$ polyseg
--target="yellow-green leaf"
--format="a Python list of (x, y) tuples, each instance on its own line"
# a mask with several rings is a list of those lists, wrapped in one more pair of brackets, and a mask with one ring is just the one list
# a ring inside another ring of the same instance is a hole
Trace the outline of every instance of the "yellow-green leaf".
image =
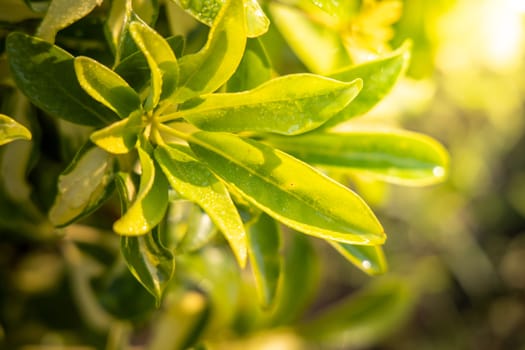
[(311, 20), (306, 14), (299, 10), (290, 6), (277, 2), (272, 2), (269, 7), (272, 15), (273, 21), (288, 43), (288, 44), (310, 71), (320, 74), (325, 75), (347, 66), (352, 63), (344, 44), (341, 35), (333, 29)]
[(133, 39), (146, 58), (151, 74), (151, 89), (150, 94), (145, 103), (145, 109), (150, 110), (158, 105), (160, 99), (164, 99), (170, 97), (174, 92), (177, 85), (179, 70), (176, 58), (174, 54), (166, 40), (156, 32), (144, 23), (137, 21), (131, 23), (129, 27), (130, 33)]
[(384, 242), (385, 236), (382, 226), (365, 202), (355, 193), (306, 164), (285, 153), (252, 140), (246, 140), (232, 134), (213, 132), (195, 132), (189, 139), (190, 146), (197, 156), (207, 164), (209, 168), (231, 186), (240, 192), (246, 199), (277, 220), (301, 232), (322, 238), (353, 244), (377, 245)]
[(367, 246), (346, 244), (344, 243), (332, 241), (328, 241), (335, 249), (354, 265), (369, 275), (375, 275), (385, 273), (387, 270), (387, 265), (383, 250), (380, 246)]
[(90, 13), (96, 6), (100, 6), (102, 4), (102, 0), (84, 0), (80, 1), (76, 0), (52, 0), (44, 18), (41, 23), (37, 31), (37, 35), (47, 41), (53, 43), (56, 35), (58, 31), (65, 28)]
[[(172, 0), (195, 18), (201, 22), (209, 26), (212, 26), (221, 8), (226, 1), (227, 0), (207, 0), (203, 1), (199, 0)], [(270, 22), (268, 18), (260, 6), (257, 0), (243, 0), (244, 4), (244, 10), (246, 19), (247, 31), (247, 36), (251, 38), (260, 36), (265, 33), (268, 29)]]
[(99, 207), (111, 192), (113, 188), (112, 184), (114, 177), (114, 157), (100, 148), (85, 145), (77, 154), (69, 166), (60, 176), (58, 180), (58, 191), (53, 205), (49, 213), (49, 217), (52, 223), (57, 226), (64, 226), (87, 215)]
[(122, 235), (135, 236), (145, 234), (150, 231), (161, 221), (165, 214), (168, 203), (168, 183), (163, 173), (155, 164), (146, 151), (138, 147), (138, 152), (142, 171), (140, 181), (139, 190), (134, 201), (124, 215), (113, 224), (114, 231)]
[(30, 140), (31, 138), (31, 132), (24, 126), (17, 122), (13, 119), (3, 114), (0, 114), (0, 145), (3, 145), (17, 139), (21, 139)]
[(349, 66), (338, 71), (330, 75), (332, 78), (343, 81), (351, 81), (358, 78), (363, 79), (363, 88), (359, 95), (354, 101), (325, 124), (326, 127), (334, 126), (356, 116), (362, 115), (369, 111), (389, 93), (400, 77), (408, 65), (410, 58), (410, 44), (406, 43), (397, 50), (392, 53), (378, 59), (355, 66)]
[(185, 101), (193, 97), (215, 91), (227, 81), (235, 71), (242, 58), (246, 42), (246, 35), (243, 0), (227, 0), (219, 12), (209, 33), (207, 42), (201, 50), (194, 54), (183, 56), (179, 61), (180, 72), (179, 87), (174, 97), (177, 101)]
[(122, 118), (126, 118), (134, 111), (141, 109), (141, 102), (138, 95), (127, 83), (127, 82), (114, 72), (100, 63), (90, 58), (81, 56), (74, 59), (74, 64), (76, 75), (81, 86), (90, 96), (116, 113)]
[(127, 153), (133, 149), (137, 142), (139, 134), (143, 127), (142, 116), (142, 112), (138, 111), (129, 117), (114, 123), (102, 129), (93, 132), (90, 137), (91, 141), (101, 148), (112, 154), (123, 154)]
[(320, 76), (309, 74), (294, 74), (280, 77), (269, 81), (250, 91), (235, 93), (222, 93), (211, 94), (188, 102), (185, 110), (175, 113), (173, 117), (183, 117), (191, 123), (206, 131), (222, 131), (235, 132), (246, 131), (269, 132), (290, 135), (299, 134), (315, 129), (324, 123), (348, 105), (359, 92), (362, 83), (359, 79), (349, 83), (345, 83)]
[(403, 185), (426, 185), (440, 182), (444, 180), (447, 174), (449, 158), (448, 154), (442, 145), (433, 139), (425, 135), (396, 129), (386, 130), (356, 130), (345, 133), (312, 133), (291, 138), (275, 136), (268, 137), (269, 142), (279, 148), (309, 163), (325, 167), (358, 171), (382, 180)]
[(206, 212), (221, 231), (230, 244), (241, 267), (245, 267), (247, 255), (247, 238), (242, 221), (225, 187), (208, 169), (205, 165), (198, 161), (185, 150), (177, 145), (170, 146), (159, 146), (155, 151), (155, 157), (172, 187), (183, 197), (196, 203)]

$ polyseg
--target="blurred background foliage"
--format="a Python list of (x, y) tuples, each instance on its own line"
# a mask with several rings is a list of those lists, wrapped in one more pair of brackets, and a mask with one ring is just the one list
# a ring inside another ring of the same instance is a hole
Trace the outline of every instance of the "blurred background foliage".
[[(388, 185), (357, 176), (347, 180), (371, 204), (389, 235), (385, 250), (391, 272), (379, 277), (368, 277), (320, 242), (287, 234), (284, 257), (305, 273), (288, 273), (294, 287), (269, 317), (254, 301), (254, 285), (239, 274), (230, 255), (213, 245), (177, 261), (176, 277), (160, 309), (155, 309), (152, 297), (131, 277), (119, 255), (118, 240), (112, 233), (97, 229), (111, 223), (113, 203), (102, 208), (101, 215), (61, 232), (75, 239), (61, 242), (36, 209), (28, 205), (23, 213), (9, 208), (9, 203), (1, 208), (0, 267), (0, 348), (47, 349), (142, 349), (145, 342), (149, 349), (184, 348), (196, 337), (214, 336), (209, 349), (296, 349), (307, 348), (368, 349), (525, 349), (525, 114), (525, 3), (520, 0), (447, 0), (363, 1), (369, 10), (355, 15), (352, 30), (346, 33), (352, 61), (361, 61), (371, 53), (389, 51), (410, 38), (414, 53), (405, 79), (361, 122), (400, 126), (429, 134), (443, 143), (451, 154), (451, 173), (446, 183), (428, 188), (410, 188)], [(31, 187), (46, 193), (53, 192), (54, 181), (72, 155), (82, 130), (62, 123), (51, 126), (46, 116), (29, 109), (9, 80), (4, 55), (0, 58), (2, 110), (30, 124), (34, 119), (47, 128), (32, 136), (43, 144), (38, 163), (31, 154), (31, 144), (18, 141), (2, 149), (3, 197), (25, 200), (31, 195), (24, 173), (28, 163)], [(87, 51), (103, 60), (108, 51), (96, 40), (103, 36), (98, 16), (85, 19), (60, 33), (56, 41), (73, 51)], [(34, 28), (42, 15), (29, 9), (22, 1), (2, 0), (0, 7), (0, 39), (3, 47), (6, 34), (15, 28)], [(273, 27), (264, 39), (277, 73), (306, 70)], [(160, 14), (157, 29), (164, 33), (190, 32), (196, 50), (207, 32), (188, 19), (172, 21), (178, 10), (169, 3)], [(33, 193), (40, 207), (48, 209), (53, 199)], [(56, 142), (52, 133), (59, 133), (68, 141)], [(12, 156), (25, 166), (13, 167)], [(41, 2), (27, 1), (37, 9)], [(26, 227), (12, 227), (26, 221)]]

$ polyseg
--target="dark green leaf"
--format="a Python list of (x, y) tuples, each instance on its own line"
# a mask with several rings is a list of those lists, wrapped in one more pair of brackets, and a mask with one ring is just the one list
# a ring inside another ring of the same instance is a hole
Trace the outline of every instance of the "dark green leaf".
[(155, 151), (155, 157), (167, 177), (170, 184), (182, 197), (190, 200), (198, 204), (206, 212), (221, 231), (230, 244), (241, 267), (245, 266), (247, 255), (247, 242), (246, 233), (239, 215), (225, 187), (208, 169), (205, 165), (198, 161), (185, 150), (175, 145), (171, 146), (165, 146), (159, 145)]
[(259, 299), (263, 307), (269, 307), (274, 304), (278, 283), (280, 277), (282, 265), (280, 249), (281, 247), (281, 233), (276, 222), (270, 217), (265, 214), (261, 214), (255, 222), (249, 226), (248, 237), (248, 241), (249, 245), (248, 254), (254, 275)]
[(146, 151), (140, 148), (137, 148), (139, 156), (142, 170), (139, 190), (132, 204), (123, 216), (114, 223), (113, 227), (114, 231), (121, 235), (134, 236), (145, 234), (152, 230), (161, 221), (165, 214), (168, 203), (168, 183), (163, 173), (155, 164)]
[(117, 115), (91, 98), (80, 86), (76, 78), (72, 56), (67, 52), (40, 39), (16, 32), (8, 36), (6, 47), (11, 71), (17, 85), (34, 104), (48, 113), (54, 116), (79, 124), (94, 126), (103, 126), (119, 119)]
[(30, 140), (31, 138), (31, 134), (29, 130), (25, 127), (17, 122), (13, 119), (3, 114), (0, 114), (0, 145), (3, 145), (17, 139), (21, 139)]
[(139, 236), (125, 236), (121, 237), (121, 251), (131, 272), (144, 287), (156, 298), (157, 306), (159, 306), (163, 292), (173, 275), (175, 266), (175, 259), (172, 253), (161, 244), (157, 227), (152, 232)]
[(237, 136), (225, 133), (198, 132), (191, 135), (189, 142), (192, 149), (198, 157), (206, 163), (208, 167), (228, 184), (237, 190), (252, 203), (279, 221), (301, 232), (322, 238), (354, 244), (382, 244), (385, 239), (383, 228), (367, 205), (358, 195), (304, 163), (280, 151), (251, 140), (245, 140)]
[(69, 166), (60, 176), (58, 182), (58, 192), (53, 205), (49, 213), (49, 217), (52, 223), (57, 226), (64, 226), (81, 218), (87, 215), (100, 206), (113, 190), (114, 168), (114, 157), (100, 148), (94, 147), (90, 145), (85, 145), (77, 154)]
[(426, 185), (443, 181), (446, 175), (448, 167), (448, 154), (441, 144), (429, 137), (421, 134), (394, 129), (377, 131), (372, 130), (366, 131), (357, 130), (346, 133), (313, 133), (290, 138), (275, 136), (269, 136), (268, 141), (278, 148), (283, 150), (309, 163), (332, 168), (356, 170), (386, 181), (406, 185)]
[(345, 108), (358, 93), (361, 87), (361, 80), (356, 80), (350, 83), (346, 83), (310, 74), (293, 74), (283, 76), (272, 80), (250, 91), (235, 93), (220, 93), (212, 94), (188, 102), (185, 107), (191, 104), (193, 107), (176, 113), (172, 117), (183, 117), (191, 123), (204, 130), (236, 132), (245, 131), (270, 132), (289, 135), (304, 133), (320, 126), (328, 120), (335, 114)]
[(241, 60), (243, 55), (246, 42), (246, 36), (243, 0), (228, 0), (221, 9), (209, 33), (208, 40), (204, 47), (197, 53), (182, 57), (179, 61), (180, 72), (179, 87), (175, 95), (176, 101), (185, 101), (196, 96), (213, 92), (221, 86), (232, 76)]
[(106, 106), (116, 113), (122, 118), (126, 118), (134, 111), (141, 110), (141, 102), (137, 93), (117, 74), (98, 62), (88, 57), (76, 57), (74, 60), (75, 71), (80, 84), (85, 91), (93, 98)]
[[(139, 50), (121, 61), (115, 68), (115, 72), (125, 79), (136, 91), (142, 91), (150, 79), (150, 70), (146, 59), (143, 53)], [(181, 36), (175, 36), (166, 39), (176, 57), (181, 57), (184, 47), (184, 38)]]

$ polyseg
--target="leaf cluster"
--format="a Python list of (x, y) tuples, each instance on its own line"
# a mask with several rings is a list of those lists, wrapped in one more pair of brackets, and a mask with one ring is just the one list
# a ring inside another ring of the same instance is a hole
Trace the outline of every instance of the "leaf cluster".
[[(55, 119), (87, 127), (89, 137), (59, 176), (56, 195), (47, 215), (54, 227), (65, 228), (89, 216), (115, 197), (120, 201), (121, 212), (110, 227), (120, 238), (120, 251), (134, 277), (155, 297), (157, 304), (176, 273), (175, 265), (199, 267), (196, 255), (221, 237), (228, 243), (240, 268), (252, 267), (259, 303), (284, 317), (305, 302), (291, 293), (314, 271), (308, 268), (302, 276), (298, 264), (312, 255), (302, 234), (324, 240), (360, 269), (371, 275), (385, 272), (386, 264), (382, 246), (387, 238), (384, 229), (367, 203), (340, 179), (357, 174), (397, 184), (419, 186), (443, 181), (449, 159), (441, 144), (427, 136), (407, 131), (355, 127), (341, 132), (337, 127), (367, 113), (388, 94), (408, 65), (409, 44), (361, 63), (352, 58), (341, 29), (353, 19), (347, 16), (354, 3), (346, 0), (340, 7), (328, 0), (320, 16), (319, 1), (303, 1), (295, 6), (273, 3), (263, 10), (256, 0), (176, 1), (177, 6), (210, 28), (203, 46), (196, 50), (187, 50), (187, 36), (163, 36), (155, 28), (158, 6), (155, 1), (113, 0), (108, 10), (105, 35), (113, 53), (113, 62), (103, 62), (86, 55), (70, 53), (54, 43), (58, 32), (94, 10), (99, 1), (52, 1), (35, 36), (16, 31), (7, 36), (6, 51), (13, 80), (31, 103)], [(265, 37), (271, 23), (265, 12), (269, 12), (280, 31), (310, 72), (278, 75), (272, 67)], [(18, 138), (30, 139), (29, 131), (8, 117), (0, 115), (0, 140), (2, 144)], [(293, 250), (283, 258), (284, 231), (293, 231)], [(337, 25), (328, 27), (322, 16), (335, 16)], [(318, 59), (319, 52), (337, 52)], [(72, 14), (62, 18), (66, 8)], [(173, 224), (173, 217), (183, 217)]]

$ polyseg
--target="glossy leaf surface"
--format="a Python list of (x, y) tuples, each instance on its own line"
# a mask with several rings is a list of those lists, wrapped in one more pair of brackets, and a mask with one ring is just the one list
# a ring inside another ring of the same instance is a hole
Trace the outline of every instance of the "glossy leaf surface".
[(131, 272), (140, 283), (156, 298), (157, 306), (159, 306), (162, 295), (173, 275), (175, 267), (175, 259), (171, 251), (165, 248), (160, 240), (157, 227), (152, 232), (139, 236), (125, 236), (121, 237), (121, 251)]
[(227, 82), (227, 92), (237, 92), (250, 90), (264, 83), (272, 78), (272, 67), (264, 48), (258, 39), (248, 39), (242, 60), (241, 61), (235, 72)]
[(81, 56), (74, 59), (74, 66), (77, 77), (82, 88), (93, 98), (115, 112), (122, 118), (127, 118), (132, 112), (141, 109), (141, 102), (137, 93), (129, 86), (125, 80), (105, 66), (90, 58)]
[(407, 185), (426, 185), (443, 181), (446, 175), (448, 164), (448, 154), (441, 144), (427, 136), (416, 133), (393, 129), (388, 131), (354, 131), (346, 133), (313, 133), (292, 138), (272, 137), (268, 139), (275, 146), (309, 163), (329, 167), (357, 170), (386, 181)]
[(47, 41), (53, 42), (58, 31), (65, 28), (88, 14), (97, 6), (101, 5), (102, 0), (85, 0), (81, 1), (73, 0), (52, 0), (42, 21), (37, 31), (37, 36), (42, 38)]
[(176, 113), (201, 129), (209, 131), (225, 131), (232, 132), (247, 131), (270, 132), (289, 135), (304, 133), (320, 126), (328, 120), (335, 114), (345, 108), (358, 93), (361, 87), (361, 80), (356, 80), (350, 83), (345, 83), (315, 75), (307, 74), (296, 74), (276, 78), (250, 91), (237, 93), (211, 94), (195, 100), (189, 101), (193, 108)]
[(40, 39), (16, 32), (9, 35), (6, 44), (10, 68), (17, 85), (35, 105), (52, 115), (74, 123), (92, 126), (103, 126), (119, 119), (117, 115), (91, 98), (81, 87), (78, 83), (74, 69), (73, 58), (70, 54), (58, 47), (50, 44)]
[(319, 23), (314, 22), (299, 10), (276, 2), (273, 2), (270, 6), (270, 10), (275, 24), (293, 50), (305, 65), (314, 73), (325, 75), (347, 66), (352, 63), (339, 33)]
[(58, 189), (54, 204), (50, 210), (49, 217), (52, 223), (57, 226), (64, 226), (81, 218), (87, 215), (100, 206), (113, 189), (112, 183), (114, 178), (114, 158), (108, 153), (98, 147), (85, 146), (79, 152), (65, 171), (60, 176), (58, 180)]
[(137, 21), (130, 24), (130, 32), (133, 39), (147, 60), (151, 75), (151, 89), (150, 94), (145, 103), (145, 109), (150, 110), (157, 105), (160, 99), (164, 99), (172, 95), (177, 85), (178, 75), (178, 65), (174, 54), (166, 40), (156, 32), (145, 24)]
[[(221, 8), (226, 1), (227, 0), (209, 0), (205, 1), (193, 0), (172, 0), (195, 18), (208, 26), (212, 26)], [(270, 21), (261, 8), (257, 0), (243, 0), (247, 27), (247, 36), (252, 38), (262, 35), (267, 31), (270, 24)]]
[(189, 154), (187, 150), (186, 150), (175, 145), (171, 146), (158, 146), (155, 152), (155, 157), (166, 175), (168, 180), (171, 185), (181, 196), (198, 204), (206, 212), (221, 231), (230, 244), (241, 267), (245, 267), (247, 256), (247, 237), (240, 217), (224, 185), (209, 171), (207, 167)]
[(387, 269), (386, 259), (383, 250), (380, 246), (371, 246), (353, 245), (332, 241), (328, 241), (332, 246), (348, 260), (357, 267), (369, 275), (375, 275), (385, 273)]
[(391, 90), (402, 74), (408, 64), (410, 57), (410, 45), (406, 44), (391, 54), (385, 57), (355, 66), (351, 66), (330, 75), (332, 78), (343, 81), (351, 81), (360, 77), (363, 81), (363, 88), (358, 97), (346, 108), (328, 122), (325, 126), (334, 126), (353, 117), (365, 114), (384, 98)]
[(381, 244), (386, 239), (382, 227), (370, 209), (359, 196), (306, 164), (280, 151), (251, 140), (245, 140), (235, 135), (224, 133), (196, 132), (189, 139), (190, 146), (197, 156), (206, 163), (211, 170), (241, 193), (252, 203), (279, 221), (301, 232), (322, 238), (355, 244)]
[(103, 149), (110, 153), (117, 154), (123, 154), (127, 153), (133, 149), (137, 142), (139, 133), (143, 127), (142, 114), (140, 110), (129, 117), (114, 123), (106, 127), (93, 132), (90, 137), (91, 141)]
[(168, 203), (168, 183), (161, 170), (157, 168), (147, 152), (140, 148), (137, 148), (142, 170), (139, 189), (135, 200), (123, 216), (114, 223), (113, 230), (119, 234), (124, 235), (135, 236), (145, 234), (150, 231), (161, 221), (165, 214)]
[(282, 264), (280, 251), (281, 245), (281, 233), (276, 222), (272, 218), (265, 214), (261, 214), (257, 220), (249, 226), (248, 235), (250, 264), (254, 273), (258, 296), (261, 304), (266, 308), (273, 305), (281, 272)]
[(15, 140), (20, 139), (30, 140), (32, 136), (29, 130), (24, 126), (13, 119), (3, 114), (0, 114), (0, 146)]
[(209, 33), (207, 42), (203, 48), (198, 52), (194, 54), (184, 56), (179, 61), (180, 72), (179, 87), (175, 95), (176, 101), (185, 101), (193, 97), (215, 91), (227, 81), (235, 71), (242, 58), (246, 42), (246, 34), (242, 0), (228, 0), (224, 5), (218, 15), (216, 20)]

